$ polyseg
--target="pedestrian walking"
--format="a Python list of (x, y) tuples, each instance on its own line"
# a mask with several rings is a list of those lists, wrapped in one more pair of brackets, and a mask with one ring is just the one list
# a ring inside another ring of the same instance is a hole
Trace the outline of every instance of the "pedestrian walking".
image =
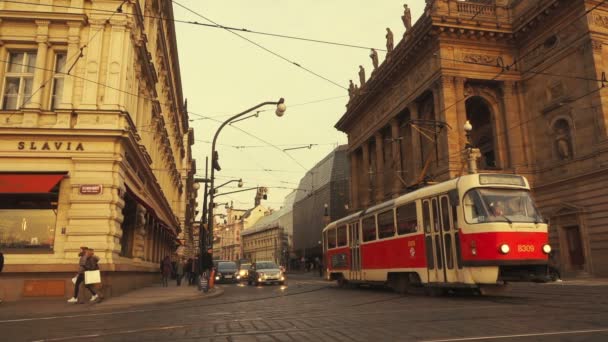
[(191, 273), (193, 260), (192, 258), (188, 258), (188, 259), (186, 262), (184, 270), (185, 274), (186, 281), (188, 282), (188, 285), (192, 285), (191, 277)]
[(172, 272), (172, 268), (171, 261), (169, 256), (165, 256), (165, 257), (161, 263), (162, 284), (163, 287), (168, 287), (168, 283), (169, 277), (170, 277)]
[(78, 303), (78, 298), (80, 286), (84, 281), (85, 264), (87, 258), (86, 251), (88, 248), (81, 245), (79, 255), (78, 253), (79, 259), (79, 267), (77, 275), (73, 278), (74, 286), (74, 292), (73, 297), (66, 302), (73, 304)]
[[(0, 272), (1, 274), (4, 266), (4, 256), (2, 252), (0, 250)], [(0, 297), (0, 303), (2, 303), (2, 299)]]
[(199, 270), (199, 260), (200, 254), (197, 254), (194, 259), (193, 258), (192, 265), (190, 271), (191, 272), (190, 275), (191, 276), (190, 281), (190, 285), (196, 285), (197, 283), (197, 276), (200, 271)]
[[(94, 250), (89, 248), (85, 253), (87, 257), (85, 263), (85, 271), (92, 271), (99, 270), (99, 264), (98, 266), (99, 258), (94, 255)], [(85, 281), (85, 287), (91, 292), (92, 296), (90, 300), (91, 302), (95, 302), (99, 299), (99, 295), (94, 291), (95, 284), (88, 284), (87, 285)]]
[(184, 268), (185, 264), (183, 259), (179, 259), (177, 262), (176, 269), (176, 274), (177, 286), (181, 286), (182, 279), (184, 275)]

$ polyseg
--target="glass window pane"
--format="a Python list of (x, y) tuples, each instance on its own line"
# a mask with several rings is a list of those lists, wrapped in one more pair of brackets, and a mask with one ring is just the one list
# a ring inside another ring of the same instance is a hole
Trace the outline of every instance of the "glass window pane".
[(56, 215), (52, 209), (0, 209), (0, 248), (40, 248), (40, 247), (52, 249), (54, 242)]
[(27, 64), (27, 73), (34, 73), (36, 64), (36, 54), (34, 53), (28, 53), (27, 56), (28, 63)]
[(328, 230), (328, 248), (335, 248), (336, 246), (336, 229), (332, 229)]
[(417, 222), (416, 203), (410, 203), (397, 208), (397, 214), (398, 234), (404, 234), (413, 233), (417, 231)]
[(23, 53), (10, 53), (9, 62), (9, 67), (8, 71), (12, 73), (18, 73), (22, 71), (24, 66), (24, 58), (25, 54)]
[(442, 226), (444, 231), (449, 231), (451, 226), (450, 213), (450, 208), (449, 201), (447, 197), (442, 197), (441, 200), (441, 210)]
[(21, 96), (22, 107), (29, 103), (31, 102), (32, 93), (33, 89), (33, 78), (23, 78), (24, 85), (23, 88)]
[(342, 226), (338, 228), (337, 237), (337, 244), (339, 247), (348, 245), (347, 244), (347, 231), (346, 226)]
[(423, 223), (425, 230), (426, 233), (430, 233), (431, 231), (430, 209), (430, 202), (428, 201), (424, 201), (423, 204)]
[(6, 82), (4, 91), (3, 108), (5, 110), (10, 110), (17, 109), (17, 100), (20, 84), (20, 78), (14, 78), (8, 77), (10, 78), (6, 78)]
[(66, 63), (67, 57), (66, 59), (66, 54), (62, 53), (56, 55), (55, 72), (61, 73), (65, 73), (66, 69)]
[(392, 210), (385, 212), (378, 215), (378, 234), (380, 239), (385, 238), (392, 237), (395, 235), (395, 231), (393, 211)]
[(63, 96), (63, 94), (64, 78), (56, 78), (54, 81), (53, 86), (53, 90), (51, 102), (51, 109), (53, 109), (57, 108), (60, 103)]
[(452, 242), (451, 235), (449, 234), (445, 234), (444, 237), (444, 243), (446, 251), (446, 256), (447, 268), (449, 269), (453, 269), (454, 267), (453, 259)]
[(376, 229), (375, 218), (376, 217), (373, 216), (363, 219), (362, 231), (363, 237), (362, 237), (364, 242), (376, 240)]
[(439, 233), (440, 222), (439, 217), (439, 213), (438, 208), (437, 201), (438, 200), (434, 199), (432, 201), (432, 210), (434, 231)]

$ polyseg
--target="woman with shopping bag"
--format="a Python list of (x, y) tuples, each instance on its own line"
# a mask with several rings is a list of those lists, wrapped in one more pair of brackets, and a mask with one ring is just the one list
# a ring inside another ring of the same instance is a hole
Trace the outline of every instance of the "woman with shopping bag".
[(95, 292), (94, 288), (95, 284), (101, 283), (99, 265), (98, 266), (99, 258), (94, 255), (94, 250), (89, 248), (86, 252), (87, 258), (85, 262), (85, 274), (84, 272), (85, 280), (85, 287), (91, 292), (92, 296), (90, 300), (91, 302), (95, 302), (99, 299), (99, 295)]

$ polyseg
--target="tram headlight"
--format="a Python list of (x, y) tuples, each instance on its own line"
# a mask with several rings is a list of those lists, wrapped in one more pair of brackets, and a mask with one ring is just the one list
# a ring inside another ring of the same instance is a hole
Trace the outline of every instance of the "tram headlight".
[(510, 251), (510, 247), (506, 244), (502, 244), (499, 249), (502, 254), (508, 254)]
[(548, 244), (544, 244), (542, 248), (544, 253), (546, 254), (550, 254), (552, 250), (551, 246)]

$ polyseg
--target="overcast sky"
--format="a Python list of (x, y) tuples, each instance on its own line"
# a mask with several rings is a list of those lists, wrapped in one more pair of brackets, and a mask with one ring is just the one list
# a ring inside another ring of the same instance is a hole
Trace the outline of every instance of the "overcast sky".
[[(285, 98), (288, 109), (282, 118), (276, 117), (271, 106), (257, 118), (251, 118), (234, 125), (280, 148), (270, 147), (265, 143), (231, 127), (226, 127), (220, 135), (218, 142), (222, 172), (216, 172), (216, 184), (220, 184), (232, 177), (243, 178), (246, 187), (265, 186), (270, 187), (267, 205), (279, 209), (284, 198), (292, 190), (275, 187), (296, 188), (300, 178), (338, 144), (346, 144), (346, 136), (333, 127), (344, 113), (348, 97), (347, 91), (330, 82), (315, 76), (287, 62), (224, 30), (187, 24), (176, 23), (183, 92), (188, 101), (191, 125), (195, 130), (196, 143), (192, 153), (197, 160), (198, 174), (203, 177), (205, 158), (210, 152), (210, 142), (219, 124), (213, 121), (199, 117), (195, 113), (223, 121), (231, 114), (236, 114), (262, 102)], [(386, 26), (394, 31), (395, 45), (403, 36), (403, 1), (389, 0), (178, 0), (173, 2), (175, 19), (202, 22), (206, 20), (179, 7), (179, 3), (222, 25), (272, 33), (385, 49)], [(344, 47), (245, 33), (240, 34), (346, 88), (350, 79), (358, 83), (358, 65), (364, 65), (368, 78), (372, 68), (368, 49)], [(222, 202), (234, 200), (236, 207), (245, 209), (253, 206), (254, 191), (217, 198)], [(409, 0), (414, 21), (422, 14), (425, 0)], [(279, 149), (310, 144), (318, 144), (310, 149), (288, 151), (295, 161)], [(306, 103), (331, 98), (331, 100), (298, 106)], [(380, 61), (384, 61), (384, 53), (380, 52)], [(223, 191), (232, 191), (227, 185)]]

